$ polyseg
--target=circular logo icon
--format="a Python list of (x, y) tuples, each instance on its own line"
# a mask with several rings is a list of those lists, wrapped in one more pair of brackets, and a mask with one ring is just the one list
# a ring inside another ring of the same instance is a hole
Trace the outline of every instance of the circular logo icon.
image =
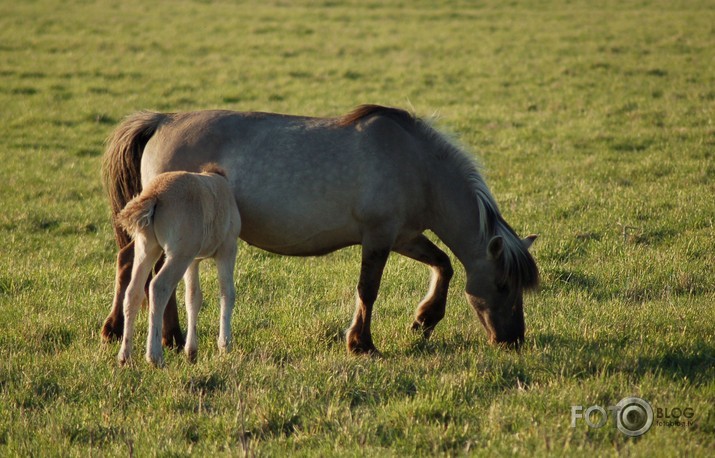
[(652, 408), (648, 402), (638, 397), (628, 397), (621, 400), (616, 406), (620, 408), (617, 412), (616, 418), (617, 424), (617, 428), (624, 434), (631, 437), (635, 437), (643, 435), (649, 430), (652, 425), (654, 417)]

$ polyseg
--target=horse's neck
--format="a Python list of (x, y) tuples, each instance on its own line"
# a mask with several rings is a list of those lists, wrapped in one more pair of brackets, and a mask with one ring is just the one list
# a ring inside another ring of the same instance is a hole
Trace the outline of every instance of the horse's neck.
[(483, 234), (480, 229), (480, 218), (477, 197), (468, 183), (464, 182), (461, 178), (446, 176), (435, 187), (433, 194), (434, 198), (433, 203), (432, 219), (430, 228), (447, 246), (467, 269), (475, 261), (484, 257), (486, 248)]

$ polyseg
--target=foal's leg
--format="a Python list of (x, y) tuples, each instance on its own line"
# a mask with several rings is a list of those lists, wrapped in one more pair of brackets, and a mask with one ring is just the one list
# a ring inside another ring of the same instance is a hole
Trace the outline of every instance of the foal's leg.
[(147, 346), (146, 359), (155, 366), (159, 367), (163, 365), (163, 353), (161, 342), (162, 323), (164, 312), (170, 297), (174, 292), (178, 283), (194, 259), (193, 257), (174, 257), (168, 255), (162, 267), (150, 284), (149, 291), (149, 303), (150, 307), (149, 320), (149, 330), (147, 338)]
[(101, 333), (103, 341), (109, 341), (121, 339), (123, 334), (124, 320), (123, 305), (128, 286), (132, 277), (132, 267), (134, 260), (134, 241), (131, 241), (129, 244), (120, 249), (117, 256), (115, 282), (115, 289), (112, 308), (103, 325)]
[(363, 244), (361, 269), (357, 292), (356, 308), (352, 324), (348, 330), (346, 338), (348, 351), (357, 354), (379, 353), (373, 342), (370, 329), (372, 309), (377, 296), (383, 271), (389, 256), (390, 248), (373, 248)]
[(235, 301), (235, 293), (234, 274), (237, 250), (237, 242), (235, 238), (226, 241), (219, 250), (215, 257), (218, 272), (219, 280), (221, 311), (219, 336), (218, 339), (218, 347), (221, 352), (229, 351), (232, 339), (231, 332), (231, 319)]
[(449, 257), (425, 236), (421, 235), (413, 240), (394, 249), (398, 253), (429, 265), (432, 271), (429, 290), (427, 294), (417, 307), (416, 317), (411, 329), (422, 333), (425, 338), (429, 338), (438, 322), (444, 317), (449, 283), (454, 273)]
[(199, 260), (194, 260), (189, 267), (184, 275), (185, 289), (185, 299), (187, 315), (187, 334), (186, 339), (185, 352), (190, 362), (195, 362), (198, 347), (197, 338), (197, 318), (203, 301), (199, 278)]
[(132, 349), (132, 343), (136, 317), (144, 297), (144, 286), (150, 274), (153, 266), (161, 251), (157, 245), (151, 243), (147, 243), (146, 239), (138, 239), (135, 248), (135, 256), (131, 275), (131, 279), (127, 288), (123, 303), (124, 325), (122, 344), (118, 356), (118, 360), (121, 364), (125, 364), (130, 357)]
[[(103, 325), (101, 333), (104, 342), (122, 338), (124, 323), (123, 305), (126, 292), (132, 276), (132, 270), (134, 259), (134, 249), (135, 241), (131, 242), (119, 250), (117, 257), (115, 283), (115, 290), (112, 308)], [(175, 291), (170, 298), (163, 319), (163, 336), (162, 341), (164, 346), (182, 348), (184, 344), (184, 338), (180, 327), (176, 302)], [(157, 263), (156, 270), (160, 268), (163, 262), (161, 260)]]
[[(181, 329), (178, 314), (176, 292), (174, 289), (168, 301), (163, 317), (162, 338), (162, 344), (168, 348), (175, 348), (180, 351), (184, 346), (185, 341)], [(163, 255), (155, 266), (155, 271), (158, 272), (165, 261), (165, 257)]]

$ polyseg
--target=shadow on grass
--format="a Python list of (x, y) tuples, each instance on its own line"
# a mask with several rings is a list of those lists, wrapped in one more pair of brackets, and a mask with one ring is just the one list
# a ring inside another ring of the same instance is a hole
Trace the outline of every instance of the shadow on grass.
[(585, 378), (591, 375), (604, 372), (608, 374), (623, 372), (639, 379), (649, 374), (695, 385), (703, 385), (715, 380), (715, 346), (711, 343), (695, 340), (685, 347), (675, 349), (669, 348), (648, 347), (643, 349), (644, 356), (624, 356), (624, 351), (630, 340), (628, 336), (621, 336), (606, 340), (590, 340), (550, 334), (535, 335), (534, 341), (527, 353), (536, 355), (541, 351), (553, 354), (555, 359), (564, 360), (570, 355), (574, 356), (571, 377)]
[[(444, 338), (435, 336), (432, 340), (418, 339), (403, 354), (409, 357), (416, 357), (441, 355), (446, 358), (462, 353), (490, 351), (495, 357), (487, 357), (486, 365), (503, 372), (508, 367), (515, 379), (528, 383), (532, 379), (542, 378), (543, 373), (581, 380), (604, 375), (624, 374), (636, 380), (649, 375), (698, 386), (710, 383), (715, 379), (715, 345), (701, 340), (694, 340), (679, 348), (656, 344), (642, 347), (639, 356), (627, 348), (635, 346), (630, 336), (617, 336), (607, 339), (588, 339), (547, 333), (528, 336), (524, 347), (518, 352), (502, 350), (495, 352), (483, 339), (457, 334)], [(498, 357), (502, 351), (507, 355), (519, 354), (519, 360)]]
[(435, 355), (439, 354), (447, 356), (466, 351), (479, 351), (480, 347), (487, 345), (486, 340), (478, 338), (474, 336), (466, 336), (461, 333), (457, 333), (447, 336), (434, 335), (429, 339), (422, 338), (415, 332), (413, 344), (404, 353), (405, 356), (418, 356)]

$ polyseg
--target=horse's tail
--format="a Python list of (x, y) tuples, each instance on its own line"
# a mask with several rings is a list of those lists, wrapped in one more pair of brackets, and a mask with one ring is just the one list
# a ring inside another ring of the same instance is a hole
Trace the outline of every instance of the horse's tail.
[(145, 231), (152, 231), (152, 226), (154, 218), (157, 201), (157, 196), (153, 194), (141, 194), (130, 201), (125, 208), (121, 210), (115, 218), (115, 225), (133, 238), (138, 232)]
[(142, 191), (140, 166), (144, 148), (161, 123), (165, 121), (170, 115), (166, 114), (142, 111), (134, 114), (126, 118), (116, 129), (108, 140), (102, 167), (102, 176), (104, 187), (108, 195), (116, 241), (120, 248), (130, 243), (132, 237), (116, 220), (117, 216), (132, 198)]

